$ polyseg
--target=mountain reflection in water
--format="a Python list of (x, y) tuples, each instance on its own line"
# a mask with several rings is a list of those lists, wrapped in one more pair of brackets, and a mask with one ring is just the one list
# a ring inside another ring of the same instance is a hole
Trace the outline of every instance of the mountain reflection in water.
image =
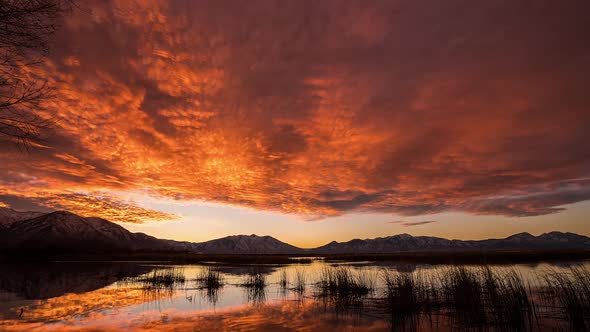
[[(465, 320), (461, 312), (433, 307), (428, 310), (413, 311), (406, 307), (396, 307), (387, 300), (383, 275), (387, 270), (435, 276), (448, 267), (422, 265), (352, 264), (330, 264), (316, 260), (311, 264), (249, 266), (207, 265), (185, 265), (169, 266), (143, 263), (97, 264), (58, 263), (41, 266), (1, 266), (0, 281), (0, 331), (214, 331), (218, 330), (281, 331), (325, 331), (329, 330), (360, 331), (404, 330), (411, 331), (444, 331), (461, 329), (514, 330), (515, 326), (520, 330), (567, 329), (584, 329), (586, 325), (571, 326), (556, 310), (546, 310), (520, 325), (499, 325), (495, 320), (479, 321)], [(547, 272), (568, 272), (569, 265), (536, 264), (492, 267), (494, 271), (512, 270), (522, 276), (531, 290), (530, 299), (540, 299), (535, 290)], [(208, 271), (216, 271), (219, 285), (202, 280)], [(328, 274), (334, 279), (334, 286), (324, 279)], [(253, 277), (261, 283), (252, 283)]]

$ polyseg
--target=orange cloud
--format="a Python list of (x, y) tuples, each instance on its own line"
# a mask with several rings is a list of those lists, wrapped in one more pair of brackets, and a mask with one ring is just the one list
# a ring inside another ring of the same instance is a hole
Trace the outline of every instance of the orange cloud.
[(369, 6), (323, 2), (307, 8), (296, 2), (279, 6), (273, 3), (259, 2), (218, 6), (213, 3), (148, 2), (141, 6), (129, 1), (99, 1), (88, 3), (89, 17), (77, 12), (65, 17), (47, 64), (37, 72), (57, 88), (59, 97), (48, 105), (48, 115), (59, 119), (57, 127), (27, 157), (4, 148), (0, 154), (0, 192), (53, 208), (62, 208), (88, 215), (98, 215), (119, 221), (163, 220), (174, 216), (147, 209), (116, 196), (103, 197), (104, 192), (141, 192), (182, 201), (203, 200), (296, 214), (315, 219), (355, 211), (419, 215), (450, 211), (511, 216), (539, 215), (560, 211), (562, 205), (590, 199), (590, 159), (585, 149), (590, 121), (585, 86), (588, 69), (584, 10), (560, 3), (526, 8), (516, 4), (415, 3), (402, 7), (390, 2), (374, 2)]

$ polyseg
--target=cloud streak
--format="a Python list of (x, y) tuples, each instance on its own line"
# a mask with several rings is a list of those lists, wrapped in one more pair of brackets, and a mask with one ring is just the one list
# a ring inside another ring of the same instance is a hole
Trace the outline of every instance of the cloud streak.
[(405, 227), (418, 226), (433, 223), (437, 222), (435, 221), (405, 221), (402, 220), (398, 221), (391, 221), (387, 223), (395, 224), (399, 224)]
[(523, 4), (506, 1), (472, 4), (461, 1), (394, 2), (373, 0), (368, 6), (358, 1), (287, 2), (259, 1), (240, 2), (192, 1), (151, 2), (101, 1), (86, 3), (85, 12), (66, 16), (52, 47), (54, 53), (38, 73), (57, 88), (59, 98), (47, 105), (48, 115), (59, 118), (59, 126), (47, 135), (46, 144), (25, 156), (7, 146), (0, 147), (0, 194), (17, 196), (48, 208), (63, 208), (86, 214), (98, 214), (121, 221), (165, 220), (173, 215), (152, 211), (115, 196), (104, 198), (103, 192), (135, 192), (182, 201), (210, 201), (300, 215), (313, 220), (353, 212), (379, 212), (410, 216), (452, 211), (505, 216), (531, 216), (559, 212), (562, 205), (588, 200), (590, 157), (584, 143), (590, 140), (586, 124), (590, 123), (586, 87), (590, 51), (586, 46), (586, 2)]

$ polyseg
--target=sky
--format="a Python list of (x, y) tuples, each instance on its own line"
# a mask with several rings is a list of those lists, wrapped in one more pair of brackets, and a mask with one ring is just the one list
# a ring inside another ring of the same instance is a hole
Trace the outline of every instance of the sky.
[(590, 235), (587, 217), (590, 213), (590, 85), (589, 4), (585, 1), (301, 1), (104, 1), (81, 1), (73, 11), (65, 14), (50, 44), (50, 53), (44, 64), (30, 68), (30, 75), (47, 81), (56, 90), (56, 98), (47, 101), (43, 114), (57, 124), (45, 133), (43, 142), (24, 152), (8, 141), (0, 141), (0, 204), (19, 210), (68, 210), (81, 215), (103, 217), (131, 229), (164, 238), (199, 241), (235, 234), (268, 234), (295, 245), (309, 247), (329, 242), (406, 233), (465, 239), (500, 237), (525, 231), (535, 234), (555, 230)]

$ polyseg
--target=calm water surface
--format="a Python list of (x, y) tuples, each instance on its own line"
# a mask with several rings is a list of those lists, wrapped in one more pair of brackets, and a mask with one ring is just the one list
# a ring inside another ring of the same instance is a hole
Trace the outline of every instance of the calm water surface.
[[(38, 265), (0, 265), (0, 331), (232, 331), (237, 330), (260, 331), (371, 331), (404, 330), (419, 331), (482, 330), (482, 326), (468, 326), (444, 313), (425, 316), (401, 323), (384, 303), (383, 270), (395, 270), (442, 278), (449, 267), (441, 266), (362, 262), (330, 263), (317, 260), (309, 264), (273, 265), (232, 265), (218, 264), (196, 265), (164, 265), (156, 263), (57, 263)], [(336, 300), (319, 296), (316, 285), (323, 270), (337, 265), (347, 266), (356, 274), (362, 275), (373, 285), (374, 291), (350, 301)], [(514, 269), (525, 279), (532, 292), (541, 284), (542, 278), (548, 271), (567, 271), (571, 265), (590, 267), (586, 261), (560, 264), (526, 264), (491, 267), (496, 271)], [(212, 266), (220, 271), (225, 285), (217, 291), (208, 291), (200, 287), (196, 279), (203, 271)], [(566, 320), (550, 316), (538, 318), (532, 330), (569, 330)], [(171, 285), (157, 286), (145, 282), (146, 278), (168, 270), (184, 277), (184, 282), (176, 282)], [(242, 285), (252, 271), (265, 275), (267, 287), (255, 290)], [(304, 289), (294, 289), (298, 275), (304, 278)], [(280, 279), (285, 274), (289, 282), (287, 288), (281, 286)], [(484, 331), (498, 329), (494, 326), (483, 326)]]

